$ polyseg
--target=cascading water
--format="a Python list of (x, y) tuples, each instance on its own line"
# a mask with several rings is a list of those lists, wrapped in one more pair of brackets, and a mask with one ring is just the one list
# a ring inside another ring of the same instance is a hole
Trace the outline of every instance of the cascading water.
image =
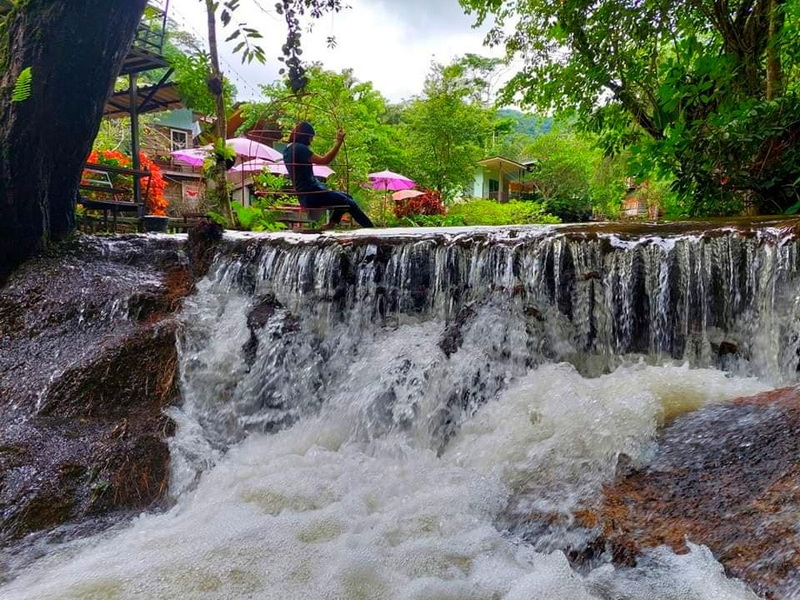
[(589, 542), (591, 534), (574, 523), (574, 512), (596, 501), (602, 485), (613, 477), (620, 453), (643, 465), (650, 459), (658, 426), (676, 414), (797, 380), (800, 323), (797, 288), (799, 252), (792, 232), (766, 225), (747, 230), (720, 228), (701, 235), (686, 230), (637, 236), (575, 228), (365, 234), (348, 236), (244, 236), (227, 238), (211, 272), (184, 307), (181, 358), (183, 405), (172, 412), (179, 431), (172, 442), (172, 493), (177, 505), (167, 514), (142, 516), (125, 531), (51, 554), (0, 590), (8, 598), (188, 598), (629, 599), (756, 598), (743, 583), (728, 578), (706, 547), (692, 545), (684, 556), (660, 548), (645, 555), (636, 568), (614, 568), (606, 557), (570, 562)]

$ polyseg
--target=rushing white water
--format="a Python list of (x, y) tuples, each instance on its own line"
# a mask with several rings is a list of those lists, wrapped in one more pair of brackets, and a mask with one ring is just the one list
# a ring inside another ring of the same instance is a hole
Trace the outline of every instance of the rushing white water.
[[(604, 566), (582, 575), (572, 569), (562, 552), (541, 553), (495, 525), (511, 494), (526, 493), (539, 509), (564, 510), (612, 475), (617, 454), (624, 451), (636, 460), (645, 460), (659, 419), (676, 410), (758, 392), (766, 387), (753, 379), (729, 378), (719, 371), (633, 365), (596, 379), (585, 379), (568, 365), (547, 365), (534, 370), (473, 414), (439, 456), (414, 430), (394, 431), (370, 440), (362, 433), (369, 419), (357, 396), (339, 395), (314, 415), (274, 435), (253, 435), (230, 450), (168, 514), (139, 517), (128, 530), (72, 557), (67, 550), (42, 561), (3, 590), (4, 598), (298, 598), (541, 599), (614, 598), (754, 598), (742, 584), (726, 579), (708, 552), (700, 547), (681, 557), (659, 550), (639, 574)], [(421, 331), (413, 327), (394, 332), (410, 352), (419, 347)], [(354, 377), (372, 361), (366, 357), (350, 371)]]
[[(689, 600), (757, 598), (743, 583), (727, 578), (707, 548), (690, 544), (690, 553), (679, 556), (663, 548), (646, 552), (636, 568), (615, 568), (606, 560), (571, 566), (565, 553), (587, 541), (588, 533), (570, 525), (572, 511), (597, 501), (601, 486), (613, 477), (620, 453), (643, 465), (651, 458), (658, 427), (675, 414), (769, 389), (777, 382), (795, 379), (797, 319), (791, 285), (798, 256), (794, 245), (764, 244), (750, 238), (635, 240), (598, 239), (577, 241), (539, 235), (484, 245), (457, 239), (444, 243), (412, 238), (397, 245), (275, 244), (258, 237), (233, 244), (185, 307), (181, 360), (183, 405), (172, 412), (179, 431), (172, 443), (172, 511), (138, 517), (128, 529), (58, 550), (33, 565), (0, 591), (6, 599), (148, 599), (175, 598), (509, 600)], [(743, 351), (718, 371), (712, 348), (733, 336)], [(536, 516), (555, 515), (560, 527), (539, 527)]]

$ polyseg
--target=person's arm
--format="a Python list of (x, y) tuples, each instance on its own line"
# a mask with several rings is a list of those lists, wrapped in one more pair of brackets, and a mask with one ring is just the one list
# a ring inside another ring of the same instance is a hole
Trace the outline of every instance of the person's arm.
[(336, 158), (345, 138), (344, 130), (338, 129), (336, 141), (334, 145), (325, 155), (321, 156), (314, 154), (313, 153), (310, 159), (311, 163), (319, 165), (328, 165)]

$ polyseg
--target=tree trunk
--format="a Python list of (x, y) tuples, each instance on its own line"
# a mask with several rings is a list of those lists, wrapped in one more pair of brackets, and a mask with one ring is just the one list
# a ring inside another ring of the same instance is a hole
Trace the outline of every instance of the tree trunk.
[[(215, 134), (219, 143), (224, 144), (227, 137), (227, 116), (225, 111), (223, 78), (220, 66), (216, 30), (216, 17), (215, 0), (206, 0), (210, 58), (212, 70), (211, 79), (208, 83), (209, 89), (215, 99), (216, 117)], [(217, 202), (218, 208), (228, 221), (229, 225), (233, 225), (233, 220), (226, 175), (227, 170), (224, 158), (217, 155), (214, 171), (213, 184), (208, 188), (213, 189)]]
[(766, 96), (767, 100), (772, 100), (781, 95), (783, 91), (782, 72), (779, 37), (783, 28), (784, 22), (784, 0), (772, 0), (770, 6), (768, 39), (766, 53)]
[[(13, 268), (32, 254), (46, 247), (49, 241), (64, 238), (74, 227), (74, 204), (83, 163), (98, 131), (105, 102), (130, 46), (147, 0), (28, 0), (11, 14), (5, 39), (0, 40), (0, 195), (0, 286)], [(20, 71), (28, 67), (33, 71), (31, 96), (22, 102), (11, 102), (11, 93)]]

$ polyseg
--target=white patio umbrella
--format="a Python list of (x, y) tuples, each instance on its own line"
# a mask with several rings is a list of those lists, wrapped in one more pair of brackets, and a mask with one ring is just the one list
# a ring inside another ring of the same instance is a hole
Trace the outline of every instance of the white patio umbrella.
[(392, 198), (397, 201), (399, 201), (424, 195), (424, 192), (417, 190), (409, 189), (401, 190), (393, 193)]

